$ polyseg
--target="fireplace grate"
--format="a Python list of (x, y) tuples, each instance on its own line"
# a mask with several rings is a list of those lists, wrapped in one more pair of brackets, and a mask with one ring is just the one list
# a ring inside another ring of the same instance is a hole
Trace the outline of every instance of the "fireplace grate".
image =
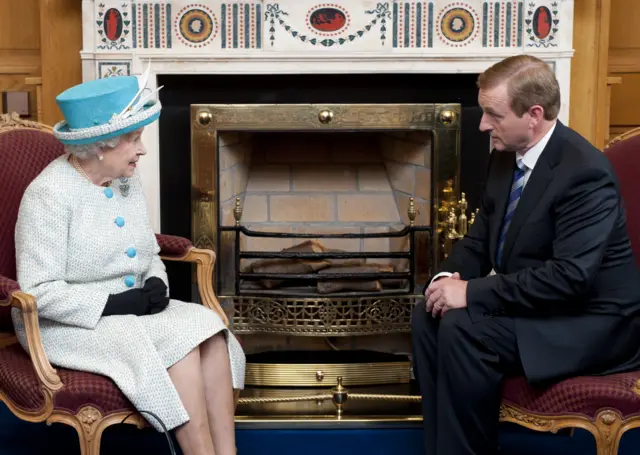
[[(340, 280), (405, 280), (407, 284), (400, 293), (407, 294), (413, 292), (415, 285), (416, 263), (416, 233), (424, 233), (429, 236), (432, 229), (428, 226), (405, 226), (402, 230), (389, 232), (375, 233), (351, 233), (329, 234), (299, 233), (266, 232), (252, 230), (242, 226), (221, 226), (220, 231), (232, 231), (235, 237), (234, 258), (236, 275), (235, 284), (235, 292), (236, 296), (260, 294), (261, 290), (243, 287), (243, 282), (251, 282), (261, 280), (282, 280), (289, 283)], [(289, 251), (275, 252), (241, 251), (240, 235), (251, 237), (276, 238), (318, 239), (335, 239), (356, 238), (360, 239), (381, 238), (397, 238), (408, 237), (409, 242), (408, 251), (376, 252), (344, 252), (340, 251), (320, 252), (297, 252)], [(241, 259), (265, 260), (270, 259), (284, 259), (316, 261), (326, 259), (331, 260), (368, 259), (406, 259), (408, 263), (408, 270), (404, 271), (383, 272), (343, 273), (287, 273), (269, 272), (263, 273), (241, 272)], [(285, 289), (277, 289), (278, 294), (285, 295), (293, 295), (310, 296), (308, 287), (294, 285)], [(367, 292), (358, 292), (360, 296), (367, 295)], [(371, 295), (380, 295), (378, 291)], [(315, 297), (315, 292), (310, 294)], [(329, 293), (335, 295), (340, 293)]]
[(410, 333), (411, 312), (414, 306), (423, 296), (407, 294), (403, 295), (368, 297), (359, 296), (340, 298), (308, 298), (255, 296), (251, 297), (233, 296), (234, 307), (232, 327), (234, 333), (241, 335), (245, 334), (266, 333), (285, 335), (314, 336), (347, 336), (402, 333)]
[[(220, 227), (235, 238), (233, 251), (235, 267), (235, 295), (221, 296), (233, 300), (233, 331), (239, 334), (264, 333), (316, 336), (344, 336), (410, 332), (411, 309), (423, 297), (421, 290), (416, 289), (417, 263), (427, 259), (430, 263), (421, 265), (420, 269), (431, 271), (431, 254), (417, 254), (418, 246), (428, 245), (431, 235), (431, 227), (410, 225), (398, 231), (375, 233), (348, 233), (336, 234), (288, 233), (255, 231), (239, 225)], [(241, 235), (270, 238), (324, 239), (363, 238), (408, 238), (408, 251), (372, 252), (303, 252), (287, 251), (275, 252), (241, 251)], [(242, 259), (259, 260), (311, 260), (390, 259), (406, 260), (406, 269), (392, 272), (362, 273), (264, 273), (241, 272)], [(354, 291), (319, 294), (316, 287), (318, 281), (329, 282), (333, 280), (345, 281), (382, 280), (399, 280), (405, 283), (402, 287), (374, 292)], [(274, 289), (265, 289), (242, 285), (255, 283), (261, 280), (282, 280), (293, 285)]]

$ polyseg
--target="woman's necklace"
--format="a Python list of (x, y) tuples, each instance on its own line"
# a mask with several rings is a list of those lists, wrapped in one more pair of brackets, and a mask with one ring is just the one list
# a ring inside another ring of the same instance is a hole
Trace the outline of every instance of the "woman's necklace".
[[(93, 182), (89, 177), (81, 166), (75, 155), (70, 155), (70, 161), (73, 167), (84, 177), (89, 181), (93, 183)], [(109, 182), (106, 183), (101, 186), (105, 186), (108, 187), (112, 184)]]

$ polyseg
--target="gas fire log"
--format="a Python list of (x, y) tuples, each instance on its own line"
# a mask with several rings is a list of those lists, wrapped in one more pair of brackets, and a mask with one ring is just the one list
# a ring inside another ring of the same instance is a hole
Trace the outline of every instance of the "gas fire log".
[[(266, 259), (244, 264), (240, 267), (242, 272), (292, 274), (328, 274), (381, 273), (394, 272), (394, 266), (389, 264), (366, 264), (366, 259), (360, 258), (329, 258), (316, 260), (308, 259), (290, 259)], [(325, 294), (343, 291), (380, 292), (384, 289), (402, 288), (408, 284), (406, 279), (383, 279), (347, 280), (339, 279), (319, 280), (317, 284), (318, 293)], [(308, 240), (292, 247), (280, 250), (284, 252), (315, 253), (344, 253), (345, 251), (337, 249), (329, 249), (316, 240)], [(287, 281), (282, 279), (262, 279), (258, 282), (249, 282), (245, 285), (252, 289), (259, 285), (265, 289), (275, 289), (281, 287)]]
[[(318, 293), (325, 294), (346, 291), (379, 292), (383, 289), (380, 280), (371, 279), (363, 280), (344, 280), (337, 279), (333, 280), (319, 280), (317, 284)], [(318, 275), (329, 274), (347, 274), (370, 273), (380, 273), (393, 272), (394, 267), (392, 265), (371, 264), (354, 266), (330, 267), (318, 271)]]
[[(271, 259), (254, 262), (251, 266), (252, 273), (276, 273), (299, 274), (313, 273), (323, 268), (330, 266), (330, 262), (324, 259), (320, 260), (300, 259)], [(325, 252), (325, 248), (318, 242), (314, 240), (309, 240), (295, 246), (283, 249), (282, 252), (319, 253)], [(272, 289), (281, 285), (284, 280), (278, 280), (262, 279), (261, 284), (267, 289)]]

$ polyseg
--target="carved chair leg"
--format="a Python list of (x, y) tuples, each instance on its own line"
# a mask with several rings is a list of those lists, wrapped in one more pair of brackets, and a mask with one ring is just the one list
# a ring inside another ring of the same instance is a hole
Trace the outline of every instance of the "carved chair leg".
[(605, 410), (600, 412), (596, 418), (595, 425), (595, 431), (592, 431), (595, 439), (597, 450), (597, 455), (617, 455), (618, 451), (619, 443), (623, 433), (622, 426), (623, 422), (620, 414), (612, 410)]
[[(54, 412), (47, 421), (47, 424), (58, 423), (63, 423), (71, 426), (75, 428), (79, 436), (80, 450), (80, 455), (100, 455), (101, 436), (105, 429), (112, 425), (120, 423), (129, 413), (118, 413), (103, 417), (99, 410), (91, 406), (85, 406), (75, 415), (64, 412)], [(144, 427), (146, 422), (140, 414), (135, 414), (127, 419), (126, 423), (137, 425), (139, 429)]]
[(64, 412), (54, 412), (47, 421), (47, 424), (58, 423), (63, 423), (71, 426), (75, 428), (78, 434), (80, 446), (80, 455), (99, 455), (101, 434), (104, 428), (99, 428), (102, 420), (102, 415), (99, 410), (91, 406), (87, 406), (80, 409), (78, 413), (74, 415)]

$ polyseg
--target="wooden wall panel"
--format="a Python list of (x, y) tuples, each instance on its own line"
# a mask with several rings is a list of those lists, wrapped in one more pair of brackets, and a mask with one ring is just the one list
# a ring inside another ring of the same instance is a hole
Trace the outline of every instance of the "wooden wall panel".
[(620, 74), (623, 83), (612, 87), (611, 112), (611, 125), (616, 127), (625, 126), (631, 127), (640, 126), (640, 72), (632, 73)]
[(640, 0), (611, 0), (611, 23), (610, 42), (608, 68), (610, 75), (621, 77), (622, 83), (612, 87), (610, 124), (611, 137), (640, 126), (640, 34), (636, 31), (640, 30)]
[(82, 83), (82, 76), (80, 52), (82, 48), (82, 2), (77, 0), (40, 0), (41, 43), (43, 108), (44, 112), (44, 123), (52, 125), (64, 118), (56, 105), (55, 97), (60, 93), (70, 87)]
[[(41, 74), (39, 0), (0, 0), (0, 92), (9, 91), (25, 91), (29, 93), (30, 119), (37, 120), (37, 86), (25, 84), (25, 78), (32, 76), (37, 76)], [(0, 113), (3, 108), (0, 95)]]
[(40, 48), (40, 24), (38, 10), (38, 0), (0, 0), (0, 50), (36, 50)]
[(572, 61), (571, 76), (570, 105), (570, 126), (581, 134), (598, 148), (603, 148), (608, 131), (608, 116), (604, 110), (608, 104), (607, 71), (609, 40), (609, 23), (611, 0), (579, 0), (574, 3), (574, 33), (573, 38), (575, 53)]
[(637, 27), (640, 25), (640, 2), (637, 0), (611, 0), (611, 21), (612, 25), (610, 35), (610, 45), (612, 49), (619, 48), (633, 48), (640, 49), (640, 34)]

